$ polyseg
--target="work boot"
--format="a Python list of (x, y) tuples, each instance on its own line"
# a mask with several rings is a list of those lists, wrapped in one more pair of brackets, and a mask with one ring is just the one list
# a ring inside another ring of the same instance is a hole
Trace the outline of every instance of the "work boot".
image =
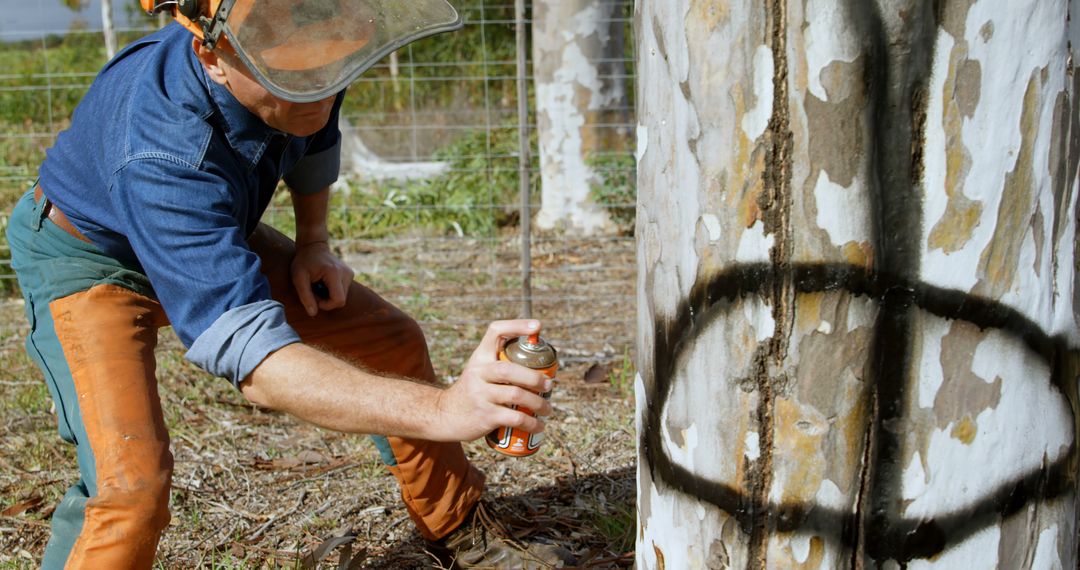
[(518, 570), (544, 570), (569, 567), (576, 564), (576, 559), (567, 549), (553, 544), (538, 542), (529, 543), (513, 539), (510, 531), (493, 516), (482, 500), (473, 508), (464, 523), (442, 540), (435, 543), (429, 543), (429, 552), (441, 561), (444, 567), (453, 569)]

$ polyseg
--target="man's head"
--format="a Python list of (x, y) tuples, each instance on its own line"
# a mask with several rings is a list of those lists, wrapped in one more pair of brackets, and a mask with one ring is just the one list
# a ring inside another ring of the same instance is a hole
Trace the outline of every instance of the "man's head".
[(211, 50), (196, 37), (192, 43), (195, 52), (211, 80), (226, 87), (238, 101), (270, 127), (297, 136), (309, 136), (321, 130), (327, 123), (333, 107), (335, 95), (331, 94), (322, 100), (300, 103), (286, 100), (271, 93), (255, 79), (250, 71), (240, 60), (227, 40), (219, 43), (216, 49)]
[(222, 58), (234, 59), (269, 93), (283, 100), (300, 103), (321, 101), (339, 92), (379, 59), (407, 43), (436, 33), (460, 28), (462, 22), (455, 9), (444, 0), (139, 0), (149, 12), (168, 11), (195, 35), (203, 47), (213, 51), (226, 42), (233, 50)]

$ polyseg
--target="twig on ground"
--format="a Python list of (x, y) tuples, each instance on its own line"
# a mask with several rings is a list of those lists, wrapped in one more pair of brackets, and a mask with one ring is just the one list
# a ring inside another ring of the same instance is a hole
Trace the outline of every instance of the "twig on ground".
[[(303, 490), (293, 507), (286, 512), (276, 515), (271, 516), (268, 520), (245, 539), (248, 542), (253, 542), (259, 538), (268, 528), (280, 519), (287, 517), (298, 510), (306, 496), (306, 490)], [(327, 508), (332, 503), (328, 500), (326, 504)]]
[(297, 521), (296, 526), (303, 527), (332, 506), (339, 500), (335, 498), (331, 498), (312, 511), (306, 514)]
[(360, 465), (360, 462), (351, 462), (336, 466), (333, 467), (314, 475), (298, 480), (283, 488), (282, 491), (287, 491), (314, 480), (325, 477), (343, 470)]
[(211, 500), (195, 497), (195, 500), (203, 502), (220, 510), (231, 513), (252, 521), (264, 521), (271, 517), (267, 515), (257, 514), (237, 509), (223, 503)]
[(386, 539), (393, 530), (398, 526), (407, 520), (409, 520), (409, 516), (406, 514), (397, 519), (388, 525), (382, 534), (377, 542), (380, 545), (384, 543)]

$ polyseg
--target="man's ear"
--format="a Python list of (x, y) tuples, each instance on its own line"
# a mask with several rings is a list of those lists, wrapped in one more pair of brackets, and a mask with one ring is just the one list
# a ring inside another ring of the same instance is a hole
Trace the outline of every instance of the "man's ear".
[(227, 85), (227, 74), (217, 53), (213, 50), (205, 46), (200, 38), (192, 37), (192, 47), (197, 57), (212, 80), (221, 85)]

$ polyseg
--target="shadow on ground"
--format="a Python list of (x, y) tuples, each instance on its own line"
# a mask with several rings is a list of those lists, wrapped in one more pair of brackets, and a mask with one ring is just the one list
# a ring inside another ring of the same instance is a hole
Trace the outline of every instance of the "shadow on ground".
[[(625, 467), (608, 472), (575, 477), (560, 477), (554, 484), (534, 489), (524, 494), (489, 497), (489, 503), (518, 540), (556, 543), (570, 549), (578, 559), (577, 568), (626, 568), (634, 565), (635, 501), (635, 468)], [(375, 556), (369, 556), (366, 548), (360, 543), (364, 539), (352, 540), (350, 534), (329, 539), (309, 553), (304, 561), (306, 568), (368, 569), (426, 569), (438, 566), (433, 556), (425, 553), (425, 542), (417, 532), (412, 533)]]

